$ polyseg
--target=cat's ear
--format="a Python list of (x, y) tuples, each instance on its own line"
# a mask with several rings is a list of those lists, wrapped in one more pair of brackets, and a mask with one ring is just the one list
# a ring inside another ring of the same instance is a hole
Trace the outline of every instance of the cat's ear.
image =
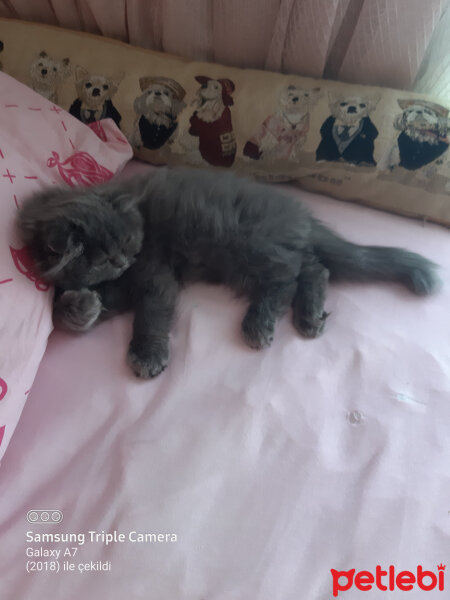
[(59, 224), (55, 227), (54, 225), (48, 233), (47, 242), (48, 249), (55, 254), (63, 255), (69, 253), (74, 256), (81, 254), (83, 247), (83, 243), (78, 238), (74, 229), (68, 224), (61, 225)]
[(140, 200), (139, 194), (131, 192), (123, 192), (116, 195), (111, 198), (111, 203), (113, 207), (122, 212), (128, 212), (132, 210), (136, 207)]
[(54, 255), (57, 260), (54, 265), (43, 274), (47, 278), (51, 279), (58, 275), (62, 269), (74, 259), (82, 254), (84, 249), (83, 243), (78, 237), (75, 231), (71, 227), (69, 223), (64, 226), (55, 227), (48, 233), (47, 240), (48, 253)]

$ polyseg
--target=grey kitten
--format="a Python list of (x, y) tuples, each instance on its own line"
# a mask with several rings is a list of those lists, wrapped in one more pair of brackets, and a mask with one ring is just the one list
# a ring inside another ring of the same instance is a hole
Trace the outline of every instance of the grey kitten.
[(134, 311), (133, 334), (128, 353), (128, 363), (139, 377), (157, 376), (168, 365), (169, 333), (179, 289), (187, 281), (200, 280), (225, 284), (250, 300), (242, 325), (243, 338), (250, 347), (260, 349), (270, 345), (276, 321), (293, 306), (293, 323), (300, 334), (311, 338), (321, 334), (327, 316), (324, 307), (328, 278), (361, 281), (397, 281), (420, 296), (433, 292), (440, 284), (433, 263), (417, 254), (395, 248), (356, 245), (341, 238), (311, 216), (300, 203), (277, 189), (224, 173), (181, 168), (176, 169), (161, 168), (145, 176), (122, 182), (113, 181), (101, 186), (84, 189), (48, 189), (29, 199), (20, 211), (19, 222), (25, 243), (29, 246), (41, 279), (57, 285), (53, 317), (59, 325), (77, 331), (87, 330), (100, 320), (116, 312), (130, 309)]

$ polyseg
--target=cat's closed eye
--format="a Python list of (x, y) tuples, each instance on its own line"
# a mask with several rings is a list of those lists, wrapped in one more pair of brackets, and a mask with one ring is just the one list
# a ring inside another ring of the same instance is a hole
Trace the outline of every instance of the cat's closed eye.
[(106, 264), (110, 259), (108, 255), (104, 253), (95, 253), (91, 258), (92, 264), (96, 266), (102, 266)]

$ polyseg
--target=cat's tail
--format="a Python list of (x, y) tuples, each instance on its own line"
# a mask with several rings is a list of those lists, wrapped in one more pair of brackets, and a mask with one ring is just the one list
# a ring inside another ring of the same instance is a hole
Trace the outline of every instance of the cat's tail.
[(391, 281), (401, 283), (414, 293), (418, 295), (428, 295), (438, 290), (442, 283), (436, 272), (437, 265), (429, 260), (418, 254), (395, 247), (371, 246), (365, 246), (352, 243), (345, 240), (319, 222), (315, 222), (313, 229), (313, 250), (322, 265), (330, 271), (330, 280), (341, 280), (366, 282), (373, 281)]

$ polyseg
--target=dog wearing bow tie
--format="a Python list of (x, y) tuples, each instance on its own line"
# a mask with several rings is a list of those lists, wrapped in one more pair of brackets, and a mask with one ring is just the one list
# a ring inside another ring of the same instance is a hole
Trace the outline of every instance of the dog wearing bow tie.
[(380, 99), (380, 95), (356, 96), (345, 96), (329, 92), (329, 106), (331, 114), (323, 123), (320, 132), (322, 139), (316, 151), (316, 161), (340, 161), (355, 165), (375, 166), (374, 153), (374, 141), (378, 135), (378, 130), (371, 120), (370, 115), (375, 109)]
[(97, 121), (111, 117), (120, 128), (121, 115), (113, 104), (112, 98), (117, 91), (120, 83), (124, 75), (120, 74), (113, 77), (106, 77), (102, 75), (92, 75), (83, 67), (77, 66), (75, 70), (75, 84), (77, 93), (77, 97), (70, 107), (69, 112), (85, 124), (90, 124)]

